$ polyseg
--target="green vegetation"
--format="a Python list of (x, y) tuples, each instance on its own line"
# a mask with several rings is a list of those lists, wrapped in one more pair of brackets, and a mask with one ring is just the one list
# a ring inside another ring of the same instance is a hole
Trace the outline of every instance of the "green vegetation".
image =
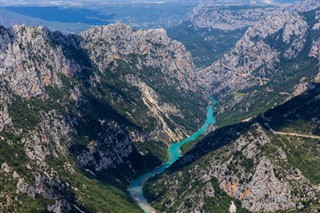
[(158, 141), (147, 141), (143, 143), (137, 143), (135, 144), (138, 150), (143, 152), (151, 156), (157, 156), (161, 162), (165, 162), (168, 158), (168, 153), (167, 149), (168, 149), (167, 145), (162, 142)]
[[(270, 70), (265, 66), (258, 69), (266, 68), (263, 74), (252, 71), (253, 75), (265, 78), (269, 78), (269, 82), (267, 84), (260, 86), (254, 86), (238, 92), (233, 96), (226, 97), (219, 100), (217, 107), (224, 106), (225, 109), (233, 101), (235, 96), (239, 101), (235, 105), (227, 109), (217, 117), (217, 125), (220, 127), (239, 122), (244, 119), (256, 116), (267, 111), (273, 107), (282, 103), (288, 98), (287, 94), (291, 94), (294, 87), (303, 79), (303, 82), (310, 82), (319, 72), (317, 59), (309, 57), (309, 53), (312, 46), (312, 41), (317, 40), (320, 36), (320, 31), (309, 28), (307, 31), (306, 43), (303, 50), (299, 53), (297, 57), (292, 59), (288, 59), (284, 57), (284, 52), (289, 48), (290, 44), (283, 42), (282, 34), (284, 30), (280, 30), (262, 40), (274, 49), (280, 52), (279, 57), (280, 61), (276, 64), (274, 68)], [(309, 26), (313, 26), (316, 20), (315, 17), (315, 11), (309, 11), (301, 14), (308, 23)], [(295, 37), (293, 36), (291, 43)]]
[(222, 55), (235, 46), (236, 42), (241, 38), (246, 30), (246, 28), (240, 30), (228, 31), (212, 29), (194, 27), (190, 22), (185, 22), (177, 26), (170, 28), (167, 30), (169, 37), (179, 41), (183, 43), (187, 49), (191, 53), (194, 62), (197, 67), (205, 67), (211, 65), (215, 61), (221, 57)]
[(281, 145), (285, 151), (287, 155), (289, 163), (293, 166), (299, 169), (306, 178), (311, 181), (314, 185), (320, 184), (320, 167), (319, 163), (320, 159), (320, 139), (312, 139), (296, 137), (280, 136)]
[[(2, 171), (0, 177), (0, 190), (1, 194), (0, 199), (1, 206), (3, 206), (2, 211), (7, 212), (45, 212), (47, 204), (52, 204), (52, 201), (46, 200), (41, 196), (37, 195), (37, 199), (34, 199), (24, 194), (16, 194), (18, 179), (11, 179), (14, 171), (23, 178), (26, 183), (32, 183), (34, 178), (32, 175), (34, 174), (32, 170), (27, 169), (26, 164), (33, 165), (32, 161), (26, 156), (25, 151), (23, 146), (19, 144), (20, 140), (20, 137), (8, 131), (2, 131), (0, 137), (1, 135), (0, 146), (0, 166), (4, 163), (8, 164), (11, 170), (7, 173)], [(16, 196), (19, 202), (15, 202)], [(1, 195), (6, 194), (6, 197)], [(3, 140), (4, 137), (7, 140)]]
[(34, 97), (30, 99), (25, 99), (19, 96), (15, 95), (13, 101), (9, 107), (9, 114), (16, 128), (20, 128), (24, 130), (34, 130), (41, 120), (40, 117), (40, 111), (47, 112), (53, 110), (62, 115), (66, 113), (66, 108), (63, 104), (66, 98), (67, 92), (62, 89), (60, 89), (51, 86), (46, 88), (46, 91), (50, 98), (45, 99)]
[[(274, 129), (278, 131), (287, 132), (291, 132), (307, 134), (314, 134), (316, 135), (320, 133), (320, 127), (316, 124), (319, 119), (320, 107), (317, 97), (320, 91), (320, 84), (313, 84), (314, 89), (310, 90), (302, 95), (298, 96), (291, 100), (269, 111), (264, 114), (265, 117), (270, 117), (275, 118), (268, 121), (269, 125)], [(267, 122), (263, 119), (257, 119), (262, 123)]]
[(9, 108), (9, 114), (14, 124), (17, 128), (22, 128), (27, 130), (31, 130), (35, 128), (38, 124), (40, 120), (38, 113), (39, 111), (32, 106), (29, 102), (22, 99), (21, 97), (17, 96)]
[[(175, 193), (179, 195), (179, 200), (174, 200), (173, 204), (171, 197), (167, 197), (173, 189), (169, 188), (166, 188), (167, 184), (162, 184), (157, 177), (152, 179), (148, 181), (144, 187), (144, 193), (149, 202), (160, 212), (175, 212), (183, 204), (185, 209), (193, 210), (195, 203), (200, 202), (201, 198), (209, 183), (213, 186), (214, 190), (214, 197), (205, 197), (202, 209), (206, 212), (218, 213), (229, 212), (229, 208), (231, 203), (234, 199), (227, 195), (219, 186), (217, 181), (214, 177), (209, 181), (205, 183), (196, 182), (198, 184), (193, 184), (191, 189), (190, 186), (191, 178), (192, 174), (189, 173), (190, 169), (190, 165), (179, 171), (183, 174), (174, 173), (174, 179), (179, 181), (179, 187)], [(240, 201), (234, 201), (237, 208), (237, 212), (249, 212), (242, 208)], [(171, 207), (167, 208), (163, 205), (159, 203), (159, 199), (162, 199), (166, 205), (172, 205)], [(195, 193), (193, 198), (187, 197), (193, 192)], [(163, 178), (163, 175), (158, 176)], [(164, 174), (165, 177), (168, 174)]]
[(200, 136), (193, 141), (185, 144), (181, 146), (181, 150), (183, 156), (184, 155), (189, 151), (198, 143), (202, 140), (203, 136), (202, 134), (201, 136)]
[(2, 132), (1, 136), (2, 138), (6, 138), (6, 142), (5, 140), (0, 140), (0, 164), (7, 162), (14, 169), (19, 173), (23, 174), (27, 172), (26, 166), (25, 165), (29, 163), (30, 164), (31, 163), (30, 159), (26, 156), (23, 146), (19, 144), (20, 140), (20, 137), (12, 133), (5, 131), (6, 132)]
[(109, 184), (106, 180), (102, 181), (86, 176), (84, 172), (76, 168), (74, 172), (67, 171), (64, 166), (66, 162), (72, 161), (72, 158), (51, 158), (47, 161), (51, 164), (50, 165), (57, 169), (57, 170), (61, 176), (61, 180), (66, 183), (69, 183), (70, 185), (71, 194), (75, 194), (72, 197), (76, 196), (80, 202), (81, 200), (80, 207), (84, 208), (86, 212), (114, 212), (135, 213), (142, 212), (129, 196), (123, 188), (118, 188)]

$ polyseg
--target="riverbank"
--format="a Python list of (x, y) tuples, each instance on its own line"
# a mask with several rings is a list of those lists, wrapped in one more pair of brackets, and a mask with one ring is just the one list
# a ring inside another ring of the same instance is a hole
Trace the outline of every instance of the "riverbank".
[(195, 140), (201, 135), (203, 135), (212, 124), (215, 124), (216, 120), (214, 115), (213, 108), (216, 103), (216, 101), (209, 96), (208, 97), (211, 101), (210, 105), (206, 108), (207, 112), (207, 116), (205, 122), (201, 128), (189, 137), (179, 142), (173, 144), (169, 146), (168, 150), (169, 156), (168, 161), (163, 164), (146, 173), (145, 173), (133, 180), (128, 189), (129, 194), (143, 210), (147, 213), (153, 213), (154, 210), (143, 195), (143, 186), (146, 181), (152, 177), (163, 172), (176, 161), (181, 157), (181, 152), (180, 150), (181, 146), (185, 144)]

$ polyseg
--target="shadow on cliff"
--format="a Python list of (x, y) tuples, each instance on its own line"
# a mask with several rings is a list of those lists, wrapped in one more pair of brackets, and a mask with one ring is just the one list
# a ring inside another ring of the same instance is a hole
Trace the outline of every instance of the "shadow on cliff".
[(201, 157), (222, 147), (232, 143), (240, 137), (240, 135), (248, 131), (253, 122), (244, 122), (224, 127), (216, 130), (212, 132), (207, 135), (193, 148), (184, 156), (181, 158), (169, 168), (169, 172), (174, 172), (174, 171), (190, 164), (196, 161), (201, 158)]
[(302, 133), (320, 135), (320, 83), (310, 83), (308, 86), (308, 90), (299, 95), (285, 103), (274, 108), (266, 112), (261, 116), (257, 117), (255, 120), (265, 127), (269, 129), (270, 127), (276, 131), (280, 131), (284, 128), (288, 129), (288, 131), (298, 131)]
[[(119, 187), (126, 191), (126, 186), (132, 178), (146, 169), (161, 165), (162, 161), (156, 156), (149, 154), (143, 155), (131, 141), (127, 141), (131, 138), (129, 129), (133, 129), (143, 133), (142, 127), (138, 126), (129, 120), (112, 107), (106, 97), (110, 96), (105, 88), (106, 86), (111, 91), (115, 91), (126, 99), (131, 100), (127, 96), (118, 89), (106, 84), (93, 81), (100, 73), (98, 69), (92, 62), (87, 52), (80, 46), (84, 39), (78, 35), (64, 35), (60, 32), (51, 32), (49, 30), (52, 45), (61, 47), (64, 55), (72, 61), (81, 66), (81, 69), (71, 78), (64, 76), (60, 76), (65, 86), (71, 89), (75, 86), (78, 86), (81, 92), (81, 100), (75, 105), (69, 105), (67, 117), (71, 126), (77, 131), (73, 136), (73, 143), (70, 147), (70, 151), (78, 162), (81, 170), (86, 176)], [(88, 162), (79, 162), (79, 156), (85, 152), (90, 153)], [(106, 159), (110, 160), (112, 158), (111, 166), (105, 166), (109, 169), (104, 169), (102, 165)], [(88, 146), (93, 140), (96, 144), (94, 150), (89, 150)], [(130, 152), (128, 156), (121, 156), (121, 152)]]
[(189, 165), (207, 154), (236, 141), (240, 135), (248, 131), (251, 125), (256, 122), (263, 126), (267, 130), (272, 130), (279, 131), (285, 128), (290, 128), (302, 131), (307, 130), (306, 134), (311, 134), (320, 135), (320, 83), (310, 83), (308, 86), (308, 90), (286, 102), (270, 110), (248, 122), (244, 122), (224, 127), (216, 130), (210, 133), (206, 136), (193, 148), (168, 169), (169, 174), (170, 173)]

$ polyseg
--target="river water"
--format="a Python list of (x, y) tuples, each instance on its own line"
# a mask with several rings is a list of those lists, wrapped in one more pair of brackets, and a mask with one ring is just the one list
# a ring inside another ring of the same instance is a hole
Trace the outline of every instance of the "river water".
[(213, 110), (213, 106), (215, 105), (216, 101), (209, 97), (213, 102), (213, 103), (206, 108), (207, 112), (207, 116), (205, 122), (201, 128), (189, 137), (179, 142), (173, 144), (169, 146), (168, 151), (169, 156), (168, 161), (160, 166), (155, 168), (149, 172), (145, 173), (133, 180), (128, 189), (130, 195), (136, 202), (146, 213), (150, 213), (154, 212), (151, 206), (144, 197), (142, 189), (144, 183), (150, 178), (156, 175), (161, 173), (170, 166), (181, 157), (181, 152), (180, 150), (181, 146), (189, 142), (193, 141), (201, 135), (205, 133), (209, 126), (216, 122)]

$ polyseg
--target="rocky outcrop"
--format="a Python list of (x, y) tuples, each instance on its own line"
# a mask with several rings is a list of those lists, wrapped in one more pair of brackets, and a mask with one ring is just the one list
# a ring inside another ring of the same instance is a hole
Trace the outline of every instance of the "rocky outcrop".
[(39, 126), (39, 129), (26, 135), (26, 137), (22, 138), (21, 142), (25, 148), (26, 154), (30, 159), (40, 167), (43, 168), (47, 167), (46, 160), (46, 156), (52, 156), (56, 158), (67, 155), (68, 149), (70, 145), (71, 135), (72, 131), (71, 126), (66, 122), (65, 118), (58, 114), (54, 111), (50, 111), (49, 113), (41, 113), (40, 117), (42, 121)]
[(223, 30), (233, 30), (240, 29), (252, 26), (258, 22), (264, 19), (264, 17), (274, 12), (275, 8), (259, 8), (251, 9), (253, 8), (243, 9), (235, 9), (231, 7), (230, 8), (212, 7), (206, 5), (202, 5), (196, 9), (193, 13), (190, 19), (193, 25), (197, 27), (203, 28), (207, 28)]
[(50, 32), (46, 29), (42, 27), (29, 27), (22, 25), (18, 25), (8, 29), (1, 28), (0, 36), (1, 50), (0, 48), (1, 57), (0, 74), (4, 80), (8, 83), (13, 92), (24, 97), (37, 96), (43, 94), (45, 86), (52, 85), (61, 85), (61, 82), (58, 77), (59, 72), (71, 77), (76, 71), (80, 71), (80, 68), (74, 63), (66, 58), (62, 51), (61, 47), (55, 46), (51, 43)]
[[(306, 40), (306, 32), (308, 28), (308, 24), (304, 21), (303, 17), (295, 13), (285, 11), (281, 11), (274, 15), (270, 16), (247, 30), (245, 34), (237, 43), (235, 48), (229, 53), (209, 67), (199, 71), (200, 81), (207, 85), (204, 87), (211, 87), (214, 94), (218, 94), (224, 91), (232, 92), (257, 85), (263, 85), (269, 82), (276, 69), (276, 65), (280, 63), (280, 56), (289, 59), (295, 58), (304, 48)], [(270, 36), (275, 34), (280, 33), (279, 37), (281, 36), (283, 44), (286, 44), (287, 48), (280, 52), (265, 40)], [(210, 86), (214, 83), (214, 87)]]
[[(307, 1), (287, 7), (274, 9), (274, 11), (265, 15), (258, 21), (251, 25), (247, 30), (242, 38), (238, 41), (233, 49), (216, 61), (210, 66), (199, 70), (198, 74), (199, 85), (201, 91), (208, 92), (219, 100), (221, 103), (217, 110), (220, 118), (227, 117), (239, 117), (239, 121), (245, 118), (252, 117), (253, 112), (258, 112), (282, 103), (287, 100), (299, 94), (298, 90), (302, 91), (302, 86), (307, 84), (312, 79), (318, 80), (318, 61), (313, 58), (318, 59), (318, 41), (319, 37), (318, 30), (318, 11), (316, 8), (320, 7), (319, 1), (314, 0), (312, 1)], [(218, 124), (225, 121), (220, 121), (218, 116)]]
[(126, 80), (129, 84), (133, 86), (138, 87), (141, 93), (143, 103), (147, 106), (152, 116), (159, 121), (159, 126), (155, 130), (162, 128), (165, 134), (162, 132), (157, 131), (153, 131), (150, 135), (157, 140), (163, 140), (163, 136), (166, 135), (167, 137), (166, 141), (177, 141), (181, 140), (187, 136), (184, 129), (178, 125), (176, 125), (176, 129), (172, 130), (168, 125), (165, 119), (170, 121), (172, 123), (176, 123), (169, 116), (173, 114), (176, 116), (183, 117), (183, 116), (179, 109), (175, 105), (168, 103), (163, 103), (159, 102), (160, 98), (154, 90), (140, 79), (135, 77), (131, 75), (127, 75)]
[[(124, 127), (120, 126), (114, 122), (109, 124), (103, 124), (106, 126), (107, 132), (103, 133), (104, 141), (100, 142), (94, 141), (90, 141), (86, 148), (89, 150), (85, 150), (77, 156), (78, 161), (82, 167), (87, 167), (94, 168), (98, 172), (104, 169), (107, 169), (111, 167), (115, 167), (124, 163), (131, 163), (126, 161), (129, 155), (133, 153), (133, 146), (132, 142), (133, 140), (128, 134), (128, 132), (123, 130)], [(144, 138), (142, 142), (146, 141)]]
[(298, 3), (294, 4), (288, 8), (295, 10), (299, 12), (303, 12), (313, 10), (318, 8), (320, 3), (320, 1), (318, 0), (306, 0), (302, 1)]
[[(2, 169), (5, 174), (0, 180), (10, 184), (0, 186), (1, 197), (7, 197), (10, 201), (7, 206), (0, 197), (0, 206), (20, 212), (19, 206), (25, 207), (27, 201), (34, 203), (27, 206), (55, 212), (82, 211), (118, 211), (119, 205), (124, 209), (129, 206), (133, 212), (139, 211), (119, 189), (111, 189), (109, 180), (115, 180), (122, 191), (131, 178), (147, 168), (161, 164), (164, 157), (163, 152), (167, 144), (183, 139), (200, 124), (199, 120), (190, 124), (190, 119), (205, 117), (205, 112), (198, 109), (198, 102), (203, 100), (196, 96), (197, 84), (195, 69), (191, 57), (182, 44), (168, 38), (164, 29), (134, 31), (126, 25), (116, 24), (107, 26), (95, 27), (78, 35), (64, 35), (58, 32), (52, 32), (42, 27), (15, 26), (11, 28), (0, 27), (0, 139), (2, 144), (0, 148)], [(97, 191), (107, 201), (105, 206), (96, 205), (97, 200), (86, 195), (93, 192), (89, 190)], [(96, 180), (109, 179), (104, 185)], [(20, 204), (20, 197), (26, 198), (26, 203)], [(5, 149), (13, 150), (11, 155), (7, 154)], [(33, 209), (24, 209), (24, 211), (36, 211)], [(115, 196), (107, 197), (109, 192)]]
[(190, 53), (188, 53), (183, 45), (179, 42), (169, 39), (164, 29), (148, 30), (140, 30), (134, 31), (129, 26), (122, 24), (115, 24), (111, 25), (94, 27), (80, 34), (83, 39), (82, 45), (87, 52), (90, 58), (102, 73), (117, 60), (124, 60), (129, 61), (133, 59), (129, 56), (135, 55), (138, 60), (134, 62), (138, 69), (144, 66), (150, 66), (156, 68), (160, 68), (163, 73), (168, 77), (167, 83), (177, 87), (177, 89), (193, 90), (197, 89), (195, 84), (196, 76), (195, 70)]
[[(265, 150), (273, 149), (275, 141), (274, 135), (273, 135), (255, 122), (246, 133), (242, 134), (230, 145), (221, 148), (204, 156), (184, 169), (179, 169), (173, 173), (166, 173), (153, 182), (152, 186), (155, 194), (156, 204), (176, 212), (198, 212), (209, 208), (210, 204), (205, 202), (211, 196), (215, 197), (214, 193), (207, 193), (208, 185), (212, 182), (218, 184), (221, 189), (230, 196), (241, 201), (242, 207), (254, 212), (272, 212), (287, 209), (293, 209), (300, 205), (303, 200), (312, 200), (319, 192), (316, 185), (314, 185), (303, 175), (299, 169), (290, 167), (288, 163), (286, 153), (279, 147), (277, 151), (272, 154)], [(184, 158), (186, 162), (193, 157), (191, 153)], [(156, 188), (161, 185), (163, 188)], [(180, 191), (182, 188), (187, 190)]]
[[(303, 212), (309, 212), (319, 208), (318, 201), (320, 196), (318, 164), (319, 146), (317, 139), (311, 139), (319, 132), (319, 95), (320, 87), (318, 83), (309, 84), (307, 91), (272, 109), (248, 121), (220, 128), (208, 134), (187, 153), (167, 170), (162, 174), (148, 181), (144, 187), (144, 191), (150, 203), (158, 210), (174, 212), (187, 212), (218, 211), (223, 212), (228, 210), (232, 201), (240, 212), (242, 207), (252, 212), (298, 211)], [(214, 188), (214, 196), (209, 196), (205, 193), (209, 182)]]
[(0, 94), (0, 113), (0, 132), (3, 131), (4, 127), (11, 124), (12, 123), (11, 120), (10, 115), (9, 117), (8, 105), (10, 102), (8, 95), (8, 94), (5, 93), (5, 91), (1, 91)]

